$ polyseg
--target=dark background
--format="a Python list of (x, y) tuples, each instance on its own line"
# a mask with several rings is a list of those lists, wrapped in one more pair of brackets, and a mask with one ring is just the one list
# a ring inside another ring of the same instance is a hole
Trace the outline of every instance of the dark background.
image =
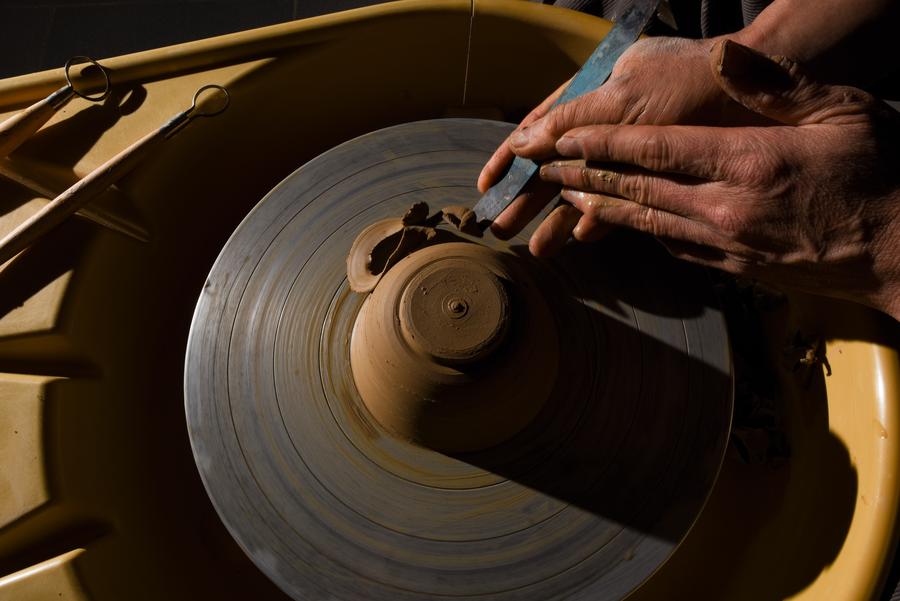
[(0, 78), (60, 67), (73, 55), (87, 55), (99, 59), (308, 17), (378, 3), (374, 0), (48, 0), (9, 2), (0, 0)]

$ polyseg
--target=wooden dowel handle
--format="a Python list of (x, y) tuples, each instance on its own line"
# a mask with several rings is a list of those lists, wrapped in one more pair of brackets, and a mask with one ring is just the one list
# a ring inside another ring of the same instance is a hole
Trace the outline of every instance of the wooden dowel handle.
[(6, 157), (34, 134), (65, 104), (75, 95), (71, 87), (65, 86), (47, 97), (39, 101), (0, 124), (0, 158)]
[(0, 264), (4, 263), (57, 226), (80, 208), (130, 171), (156, 146), (165, 140), (166, 128), (160, 128), (134, 143), (113, 157), (62, 193), (18, 226), (0, 241)]

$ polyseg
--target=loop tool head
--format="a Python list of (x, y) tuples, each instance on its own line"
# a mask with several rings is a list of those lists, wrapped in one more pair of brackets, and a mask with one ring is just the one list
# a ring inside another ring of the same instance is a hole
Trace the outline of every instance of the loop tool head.
[(217, 115), (221, 113), (227, 109), (230, 103), (230, 96), (227, 90), (223, 86), (215, 84), (209, 84), (200, 87), (194, 95), (190, 111), (192, 117), (209, 117)]
[[(86, 56), (74, 56), (65, 63), (64, 69), (64, 73), (67, 84), (75, 95), (92, 102), (98, 102), (104, 100), (109, 96), (111, 89), (110, 79), (108, 70), (101, 65), (95, 60)], [(104, 79), (104, 86), (101, 93), (91, 95), (78, 90), (72, 81), (71, 73), (71, 69), (75, 64), (89, 63), (98, 68)]]
[(194, 95), (191, 106), (171, 119), (162, 129), (164, 136), (168, 138), (175, 134), (196, 117), (211, 117), (222, 113), (228, 106), (230, 102), (230, 97), (225, 87), (215, 84), (208, 84), (199, 88)]

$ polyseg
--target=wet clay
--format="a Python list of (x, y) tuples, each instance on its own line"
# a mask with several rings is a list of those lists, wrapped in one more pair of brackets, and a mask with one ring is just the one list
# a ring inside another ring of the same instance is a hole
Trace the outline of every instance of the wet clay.
[(488, 448), (509, 439), (531, 422), (552, 392), (558, 368), (558, 338), (554, 320), (546, 302), (518, 257), (466, 241), (429, 245), (405, 257), (384, 275), (357, 315), (350, 346), (351, 367), (358, 392), (372, 416), (396, 437), (444, 452), (469, 452)]
[(358, 314), (351, 339), (351, 365), (358, 392), (373, 417), (397, 437), (445, 452), (471, 452), (491, 447), (512, 437), (533, 419), (551, 392), (557, 371), (557, 334), (550, 310), (518, 258), (466, 240), (456, 232), (481, 234), (473, 210), (462, 206), (449, 206), (430, 216), (426, 202), (413, 204), (401, 218), (378, 221), (364, 229), (355, 240), (347, 260), (347, 276), (353, 291), (370, 293)]
[(500, 279), (488, 269), (465, 258), (438, 261), (424, 266), (412, 277), (400, 298), (399, 315), (402, 335), (411, 348), (437, 362), (449, 365), (471, 363), (488, 357), (503, 341), (509, 322), (509, 297)]
[(453, 205), (442, 208), (441, 212), (445, 223), (452, 224), (458, 231), (475, 236), (481, 236), (482, 231), (477, 222), (476, 216), (473, 210), (464, 206)]
[(430, 242), (437, 235), (434, 228), (416, 225), (405, 225), (403, 219), (388, 219), (379, 221), (368, 226), (355, 239), (346, 260), (348, 281), (353, 291), (363, 293), (373, 290), (384, 274), (394, 265), (405, 256)]
[(423, 202), (418, 202), (411, 205), (402, 218), (402, 222), (404, 226), (421, 225), (425, 225), (428, 220), (429, 214), (429, 207), (427, 203)]
[(417, 202), (410, 206), (401, 218), (381, 220), (365, 228), (354, 241), (347, 258), (347, 274), (351, 289), (356, 292), (365, 293), (372, 291), (386, 271), (409, 254), (437, 240), (437, 229), (442, 223), (450, 225), (460, 232), (475, 236), (481, 235), (474, 212), (467, 207), (455, 205), (445, 207), (433, 215), (429, 215), (430, 209), (426, 202)]

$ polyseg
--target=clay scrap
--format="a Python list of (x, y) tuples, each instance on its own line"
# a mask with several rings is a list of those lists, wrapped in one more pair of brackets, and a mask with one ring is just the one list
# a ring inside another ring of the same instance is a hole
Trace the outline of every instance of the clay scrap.
[(424, 245), (436, 235), (434, 228), (404, 224), (402, 219), (385, 219), (369, 225), (356, 237), (347, 257), (347, 275), (352, 291), (365, 293), (373, 290), (386, 271), (404, 257)]
[(367, 226), (354, 240), (347, 258), (347, 275), (350, 287), (355, 292), (366, 293), (372, 291), (386, 272), (399, 261), (413, 252), (435, 242), (439, 225), (446, 224), (463, 233), (475, 236), (481, 235), (474, 212), (467, 207), (455, 205), (445, 207), (433, 215), (429, 215), (430, 209), (426, 202), (417, 202), (410, 206), (402, 217), (382, 220)]
[(444, 222), (454, 226), (459, 231), (467, 234), (480, 237), (482, 233), (481, 229), (478, 225), (476, 216), (473, 210), (465, 206), (451, 205), (442, 209), (441, 212)]
[(418, 226), (425, 225), (429, 218), (429, 205), (425, 202), (417, 202), (409, 207), (401, 220), (404, 226)]

